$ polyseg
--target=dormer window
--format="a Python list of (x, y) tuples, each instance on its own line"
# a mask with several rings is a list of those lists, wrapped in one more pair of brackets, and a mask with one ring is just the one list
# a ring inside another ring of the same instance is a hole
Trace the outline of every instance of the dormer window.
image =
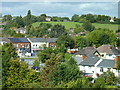
[(100, 70), (100, 72), (103, 72), (103, 67), (101, 67)]

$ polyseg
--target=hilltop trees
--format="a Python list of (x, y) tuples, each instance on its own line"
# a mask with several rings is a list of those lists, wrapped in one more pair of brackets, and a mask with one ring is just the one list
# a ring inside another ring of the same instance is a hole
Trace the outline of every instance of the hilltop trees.
[(80, 20), (79, 16), (80, 15), (74, 14), (72, 17), (71, 21), (78, 22), (79, 22), (79, 18)]
[(12, 20), (12, 16), (10, 15), (6, 15), (4, 16), (3, 17), (2, 22), (11, 21)]

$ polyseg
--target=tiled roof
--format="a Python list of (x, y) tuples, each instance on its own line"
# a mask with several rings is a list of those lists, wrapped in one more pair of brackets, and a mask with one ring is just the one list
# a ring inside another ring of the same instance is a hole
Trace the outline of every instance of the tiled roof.
[(113, 68), (115, 65), (115, 60), (112, 60), (104, 59), (96, 66), (101, 67)]
[(97, 49), (99, 53), (104, 53), (111, 54), (120, 55), (120, 50), (116, 49), (116, 48), (109, 45), (103, 45), (97, 48)]
[(80, 63), (80, 65), (87, 66), (93, 66), (101, 59), (99, 57), (92, 55), (94, 56), (90, 56), (85, 59), (85, 60)]
[(29, 42), (27, 39), (28, 38), (9, 38), (11, 42), (16, 43), (18, 43)]

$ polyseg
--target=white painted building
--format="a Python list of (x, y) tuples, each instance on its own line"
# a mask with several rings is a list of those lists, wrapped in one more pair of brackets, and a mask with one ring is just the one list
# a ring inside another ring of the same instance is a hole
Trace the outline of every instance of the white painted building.
[(49, 46), (54, 47), (55, 47), (54, 44), (56, 42), (57, 38), (27, 38), (31, 44), (31, 52), (32, 54), (36, 54), (39, 50), (43, 50), (44, 47), (51, 47)]
[(101, 56), (101, 58), (106, 59), (110, 59), (114, 60), (116, 57), (116, 56), (120, 55), (120, 50), (116, 49), (116, 48), (109, 45), (103, 45), (97, 48), (98, 53), (99, 52)]
[(115, 74), (115, 76), (119, 76), (118, 70), (115, 68), (116, 61), (115, 60), (107, 59), (102, 59), (96, 56), (90, 56), (92, 57), (88, 57), (83, 61), (79, 64), (80, 71), (82, 71), (84, 76), (87, 76), (85, 77), (89, 76), (95, 78), (99, 77), (97, 76), (103, 74), (103, 72), (107, 72), (105, 71), (109, 70)]
[(26, 38), (30, 41), (31, 45), (31, 53), (37, 53), (38, 50), (42, 50), (44, 46), (48, 47), (48, 43), (47, 43), (45, 38)]

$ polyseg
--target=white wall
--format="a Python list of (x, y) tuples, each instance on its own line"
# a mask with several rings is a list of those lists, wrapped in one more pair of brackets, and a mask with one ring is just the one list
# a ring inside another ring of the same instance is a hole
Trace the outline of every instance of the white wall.
[[(80, 65), (79, 67), (80, 71), (85, 71), (85, 73), (93, 73), (93, 77), (92, 75), (93, 78), (97, 78), (97, 74), (96, 76), (97, 72), (99, 75), (103, 74), (104, 71), (105, 72), (109, 69), (104, 67), (103, 70), (103, 72), (101, 72), (100, 69), (102, 68), (98, 67), (93, 67), (95, 66), (91, 67), (87, 66), (82, 66)], [(110, 71), (114, 73), (116, 77), (117, 75), (118, 77), (118, 71), (116, 69), (110, 68)]]
[(35, 43), (31, 43), (31, 50), (33, 48), (37, 48), (42, 47), (47, 44), (45, 43), (47, 42), (33, 42)]

